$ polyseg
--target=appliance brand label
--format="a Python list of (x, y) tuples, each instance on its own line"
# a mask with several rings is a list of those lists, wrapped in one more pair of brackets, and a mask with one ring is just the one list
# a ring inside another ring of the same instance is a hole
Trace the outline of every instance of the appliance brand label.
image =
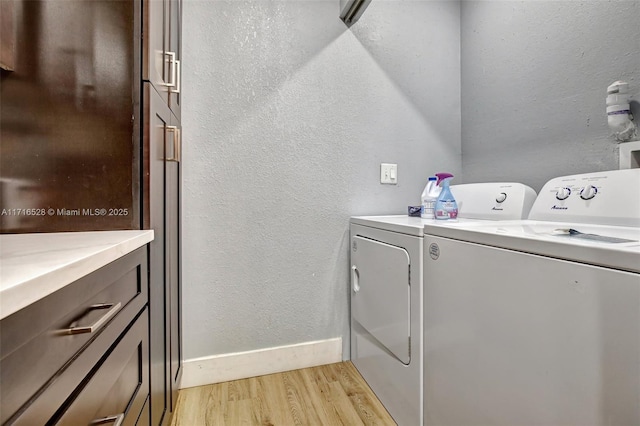
[(566, 210), (569, 208), (564, 206), (559, 206), (553, 205), (551, 208), (551, 209), (556, 210)]
[(439, 246), (435, 243), (431, 243), (429, 247), (429, 253), (430, 257), (434, 260), (436, 260), (439, 258), (440, 252)]
[(502, 211), (505, 209), (497, 207), (493, 207), (492, 210), (498, 211)]

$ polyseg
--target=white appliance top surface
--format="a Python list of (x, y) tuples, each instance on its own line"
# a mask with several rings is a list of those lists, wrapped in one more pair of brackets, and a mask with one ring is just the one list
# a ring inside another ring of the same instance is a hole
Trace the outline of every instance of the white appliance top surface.
[(471, 219), (460, 218), (456, 220), (446, 220), (424, 219), (417, 217), (411, 217), (407, 215), (390, 215), (388, 216), (357, 216), (350, 219), (351, 223), (399, 233), (421, 237), (424, 235), (424, 231), (426, 224), (435, 227), (452, 227), (464, 225), (471, 225), (475, 223), (479, 223), (490, 222), (485, 220)]
[(452, 185), (451, 190), (458, 204), (459, 211), (457, 220), (445, 220), (425, 219), (403, 215), (379, 216), (358, 216), (350, 218), (352, 223), (420, 237), (424, 235), (424, 224), (447, 227), (480, 222), (526, 218), (536, 197), (535, 191), (526, 185), (510, 182), (495, 182), (493, 183), (481, 183)]
[(153, 240), (154, 236), (153, 230), (122, 230), (112, 231), (18, 234), (0, 234), (0, 319), (4, 318), (60, 289), (78, 279), (135, 250)]
[[(425, 223), (425, 235), (431, 235), (541, 255), (629, 271), (640, 272), (640, 227), (629, 227), (578, 223), (526, 220), (500, 221), (495, 222), (485, 221), (468, 226), (464, 224), (454, 227), (433, 226)], [(573, 235), (569, 234), (568, 230), (574, 230)]]

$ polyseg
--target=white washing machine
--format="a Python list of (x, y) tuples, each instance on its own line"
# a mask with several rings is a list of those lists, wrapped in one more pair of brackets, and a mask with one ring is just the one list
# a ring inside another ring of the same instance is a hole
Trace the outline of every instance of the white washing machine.
[(459, 205), (459, 219), (455, 221), (437, 221), (405, 216), (382, 216), (352, 217), (350, 226), (351, 248), (351, 360), (398, 424), (412, 426), (423, 424), (422, 393), (423, 361), (422, 329), (423, 319), (422, 268), (424, 224), (432, 222), (434, 226), (451, 227), (500, 219), (519, 219), (526, 216), (535, 198), (535, 192), (527, 186), (514, 183), (488, 183), (452, 186), (452, 191)]
[(426, 224), (424, 232), (424, 338), (425, 350), (424, 393), (425, 423), (429, 425), (561, 425), (565, 426), (612, 425), (640, 425), (640, 168), (561, 177), (548, 182), (537, 197), (528, 220), (499, 222), (475, 226), (437, 227)]

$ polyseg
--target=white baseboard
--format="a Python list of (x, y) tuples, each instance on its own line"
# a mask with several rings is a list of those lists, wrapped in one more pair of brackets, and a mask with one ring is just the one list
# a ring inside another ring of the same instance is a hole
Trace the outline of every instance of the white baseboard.
[(180, 388), (186, 388), (275, 373), (333, 363), (342, 361), (342, 337), (336, 338), (244, 352), (225, 354), (193, 359), (184, 361), (182, 378)]

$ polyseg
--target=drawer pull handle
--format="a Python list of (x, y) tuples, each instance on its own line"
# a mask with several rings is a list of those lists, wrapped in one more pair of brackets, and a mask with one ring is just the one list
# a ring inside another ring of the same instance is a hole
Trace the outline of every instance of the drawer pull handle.
[(165, 86), (170, 87), (176, 87), (176, 52), (164, 52), (164, 55), (167, 57), (166, 62), (168, 62), (170, 67), (169, 70), (169, 82), (164, 84)]
[(181, 150), (181, 138), (180, 129), (176, 126), (166, 126), (166, 131), (169, 133), (173, 133), (173, 140), (172, 157), (166, 157), (164, 161), (180, 162)]
[(170, 69), (169, 80), (171, 80), (167, 83), (164, 83), (164, 86), (171, 87), (175, 87), (176, 85), (176, 54), (177, 53), (168, 51), (164, 53), (166, 54), (164, 55), (168, 57), (166, 61), (170, 64)]
[(106, 417), (94, 420), (89, 424), (92, 425), (99, 425), (109, 423), (113, 423), (113, 426), (120, 426), (122, 423), (124, 419), (124, 413), (120, 414)]
[(181, 80), (180, 73), (181, 64), (180, 66), (180, 60), (175, 60), (175, 85), (176, 89), (170, 89), (170, 92), (173, 93), (179, 94), (180, 92), (180, 78)]
[(89, 310), (105, 309), (109, 309), (106, 313), (90, 326), (76, 327), (71, 327), (65, 330), (66, 334), (73, 334), (92, 333), (100, 328), (112, 317), (118, 312), (121, 306), (120, 302), (114, 305), (113, 303), (107, 304), (98, 304), (90, 306)]

